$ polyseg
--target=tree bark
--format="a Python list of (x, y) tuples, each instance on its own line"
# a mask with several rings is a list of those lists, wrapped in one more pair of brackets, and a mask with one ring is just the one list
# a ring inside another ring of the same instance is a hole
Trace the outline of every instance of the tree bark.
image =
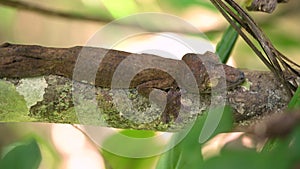
[[(129, 128), (159, 130), (164, 130), (173, 124), (162, 124), (158, 115), (161, 111), (156, 105), (152, 106), (149, 100), (139, 95), (135, 89), (126, 90), (119, 88), (116, 92), (106, 88), (96, 87), (91, 96), (90, 89), (95, 86), (83, 83), (72, 82), (72, 74), (77, 57), (83, 47), (61, 48), (50, 48), (38, 46), (30, 46), (30, 50), (22, 45), (3, 44), (0, 48), (0, 78), (12, 83), (16, 86), (20, 85), (20, 81), (27, 78), (39, 76), (44, 77), (48, 85), (45, 91), (43, 100), (30, 107), (30, 116), (35, 118), (39, 121), (48, 122), (79, 123), (99, 125), (100, 121), (106, 121), (104, 125), (119, 128)], [(247, 79), (246, 83), (232, 90), (225, 92), (228, 94), (223, 98), (233, 108), (235, 121), (245, 125), (246, 120), (284, 111), (290, 99), (283, 87), (273, 76), (272, 72), (252, 71), (245, 70), (244, 72)], [(87, 115), (86, 119), (77, 113), (79, 102), (78, 98), (74, 99), (74, 92), (72, 89), (75, 85), (79, 86), (80, 92), (85, 99), (90, 97), (91, 103), (93, 102), (103, 115), (99, 121), (92, 115)], [(117, 107), (114, 101), (116, 93), (124, 93), (132, 103), (131, 107)], [(189, 109), (189, 105), (193, 104), (193, 99), (182, 100), (184, 112), (188, 115), (181, 116), (181, 118), (188, 119), (200, 113)], [(209, 108), (211, 98), (209, 94), (200, 94), (201, 101), (200, 110), (205, 110)], [(70, 114), (63, 116), (67, 112), (76, 115), (78, 119), (70, 119)], [(60, 115), (60, 119), (51, 118), (55, 113)], [(104, 49), (97, 49), (97, 51), (103, 52)], [(185, 124), (189, 121), (182, 120)], [(122, 51), (113, 51), (117, 53)], [(150, 110), (145, 113), (146, 109)]]

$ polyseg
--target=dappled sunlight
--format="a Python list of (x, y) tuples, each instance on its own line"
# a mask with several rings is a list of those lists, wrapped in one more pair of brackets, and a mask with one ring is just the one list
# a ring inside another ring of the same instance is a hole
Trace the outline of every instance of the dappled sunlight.
[(206, 143), (204, 145), (202, 149), (202, 152), (204, 159), (207, 159), (211, 157), (215, 156), (219, 154), (221, 149), (228, 143), (238, 139), (240, 137), (245, 133), (241, 132), (235, 132), (233, 133), (225, 133), (219, 134), (210, 140)]
[(211, 43), (206, 39), (199, 37), (185, 36), (178, 34), (171, 33), (165, 32), (167, 33), (149, 33), (139, 34), (126, 38), (126, 40), (119, 42), (113, 46), (114, 49), (126, 51), (134, 53), (145, 53), (157, 55), (162, 57), (175, 59), (179, 60), (187, 53), (204, 53), (207, 51), (214, 51)]
[(99, 153), (89, 149), (80, 149), (82, 150), (75, 152), (77, 153), (72, 153), (66, 161), (66, 166), (62, 168), (67, 169), (85, 169), (83, 168), (92, 169), (103, 169), (105, 168), (103, 160)]
[(62, 155), (63, 160), (62, 161), (62, 169), (80, 169), (84, 168), (95, 169), (104, 168), (103, 160), (96, 148), (89, 142), (82, 132), (76, 128), (70, 125), (61, 124), (57, 124), (52, 126), (51, 132), (53, 143), (57, 149)]
[(222, 28), (226, 23), (222, 16), (217, 13), (207, 9), (199, 7), (191, 7), (183, 14), (183, 18), (184, 18), (189, 22), (199, 29), (200, 31), (205, 32)]
[(61, 125), (57, 124), (52, 126), (52, 132), (51, 130), (52, 139), (55, 145), (60, 152), (65, 153), (72, 153), (76, 152), (78, 148), (83, 148), (85, 145), (85, 138), (83, 134), (79, 131), (70, 125), (66, 125), (62, 124)]
[[(19, 167), (26, 169), (164, 169), (198, 168), (202, 169), (231, 168), (300, 168), (300, 117), (299, 56), (300, 33), (299, 29), (300, 1), (276, 0), (272, 1), (226, 0), (187, 0), (183, 1), (161, 0), (129, 0), (125, 1), (107, 0), (71, 0), (67, 1), (55, 0), (42, 1), (26, 0), (0, 0), (0, 95), (0, 169), (11, 169)], [(278, 5), (273, 13), (265, 13), (249, 11), (254, 1)], [(274, 120), (272, 115), (285, 114)]]

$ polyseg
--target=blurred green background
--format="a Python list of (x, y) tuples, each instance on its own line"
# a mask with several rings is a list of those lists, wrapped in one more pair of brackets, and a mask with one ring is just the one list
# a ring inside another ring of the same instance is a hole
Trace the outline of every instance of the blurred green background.
[[(2, 2), (7, 0), (0, 0), (0, 43), (7, 42), (27, 44), (38, 44), (46, 46), (63, 47), (70, 47), (76, 45), (84, 45), (95, 32), (110, 21), (133, 14), (137, 14), (143, 12), (160, 12), (175, 15), (186, 20), (192, 24), (207, 35), (213, 43), (217, 43), (228, 24), (219, 12), (212, 5), (209, 0), (186, 0), (182, 1), (160, 0), (109, 0), (42, 0), (38, 1), (32, 0), (18, 1), (52, 11), (56, 11), (81, 17), (82, 16), (95, 18), (103, 22), (72, 19), (47, 15), (22, 9), (18, 9), (2, 5)], [(278, 5), (274, 13), (268, 14), (251, 12), (251, 14), (269, 37), (276, 47), (283, 53), (297, 62), (300, 60), (297, 56), (299, 53), (300, 36), (299, 29), (300, 2), (295, 0), (287, 3)], [(259, 70), (266, 70), (266, 68), (258, 58), (244, 42), (242, 39), (238, 39), (238, 44), (233, 52), (231, 61), (236, 67)]]
[[(220, 13), (211, 5), (209, 0), (185, 0), (181, 1), (167, 0), (102, 0), (44, 0), (36, 1), (32, 0), (16, 1), (17, 2), (22, 2), (53, 11), (69, 14), (73, 16), (94, 18), (102, 21), (95, 21), (80, 19), (73, 19), (48, 15), (4, 5), (2, 3), (11, 1), (5, 0), (0, 0), (0, 43), (7, 42), (25, 44), (37, 44), (45, 46), (62, 47), (71, 47), (77, 45), (85, 45), (88, 40), (100, 29), (110, 21), (130, 15), (145, 12), (160, 12), (174, 15), (184, 19), (196, 27), (207, 35), (211, 41), (215, 44), (219, 41), (228, 24)], [(80, 132), (68, 125), (32, 123), (4, 123), (0, 125), (0, 129), (2, 136), (0, 140), (0, 149), (10, 143), (17, 141), (30, 133), (36, 133), (41, 136), (33, 136), (39, 144), (43, 158), (41, 168), (56, 168), (60, 159), (72, 159), (61, 149), (59, 153), (55, 152), (64, 140), (58, 140), (54, 147), (47, 144), (53, 144), (56, 138), (63, 138), (64, 134), (66, 142), (64, 148), (70, 147), (79, 154), (87, 156), (84, 152), (80, 152), (78, 146), (85, 150), (93, 149), (92, 155), (94, 155), (96, 160), (101, 161), (97, 149), (87, 140), (81, 141), (80, 145), (76, 142), (84, 137)], [(300, 23), (299, 19), (300, 13), (299, 9), (300, 5), (300, 1), (292, 0), (288, 3), (279, 5), (273, 14), (256, 13), (251, 12), (251, 14), (269, 37), (276, 47), (287, 56), (300, 63), (299, 53), (300, 37)], [(263, 64), (242, 39), (239, 38), (236, 47), (233, 51), (230, 63), (240, 68), (259, 70), (267, 70)], [(70, 135), (70, 131), (66, 131), (63, 135), (55, 136), (64, 129), (71, 130), (75, 130), (75, 136), (79, 135), (79, 139)], [(151, 163), (157, 159), (146, 159), (146, 164)], [(71, 143), (75, 143), (76, 147), (72, 148)], [(82, 166), (86, 169), (90, 166)], [(114, 161), (116, 157), (111, 157)], [(131, 166), (133, 161), (129, 161)], [(65, 165), (60, 168), (66, 168)]]

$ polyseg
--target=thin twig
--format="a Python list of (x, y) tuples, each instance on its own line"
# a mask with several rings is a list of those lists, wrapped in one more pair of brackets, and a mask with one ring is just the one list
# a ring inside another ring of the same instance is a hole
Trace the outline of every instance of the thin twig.
[(11, 7), (16, 9), (25, 10), (38, 13), (44, 15), (59, 17), (70, 19), (74, 19), (78, 20), (89, 21), (107, 23), (111, 23), (115, 25), (118, 25), (130, 27), (139, 28), (146, 31), (157, 32), (163, 32), (161, 31), (168, 32), (182, 33), (193, 34), (199, 34), (199, 31), (191, 29), (182, 29), (181, 27), (171, 26), (167, 27), (163, 27), (163, 30), (161, 26), (156, 27), (155, 25), (147, 26), (139, 24), (141, 23), (131, 22), (124, 22), (124, 20), (119, 20), (115, 21), (115, 19), (111, 17), (89, 16), (78, 13), (75, 12), (77, 11), (72, 11), (72, 13), (43, 7), (35, 4), (21, 1), (9, 0), (0, 0), (0, 5), (3, 5)]
[(68, 13), (68, 12), (51, 9), (46, 8), (35, 4), (21, 1), (4, 0), (0, 0), (0, 4), (3, 5), (15, 8), (17, 9), (26, 10), (43, 14), (43, 15), (47, 15), (61, 17), (71, 19), (83, 20), (87, 21), (102, 22), (110, 22), (114, 19), (112, 18), (107, 18), (96, 16), (89, 16), (83, 15), (76, 13)]
[[(247, 13), (236, 3), (232, 0), (225, 0), (226, 4), (221, 0), (210, 0), (222, 14), (235, 29), (258, 56), (273, 73), (275, 76), (284, 86), (286, 88), (290, 98), (298, 86), (295, 82), (290, 82), (288, 77), (282, 72), (286, 71), (289, 75), (298, 76), (299, 78), (300, 73), (296, 70), (289, 64), (291, 64), (296, 67), (299, 67), (299, 65), (289, 59), (277, 50), (273, 45), (269, 39), (263, 32), (251, 17), (248, 13)], [(236, 22), (250, 34), (259, 44), (265, 53), (265, 57), (262, 53), (246, 35), (241, 28), (237, 26)]]

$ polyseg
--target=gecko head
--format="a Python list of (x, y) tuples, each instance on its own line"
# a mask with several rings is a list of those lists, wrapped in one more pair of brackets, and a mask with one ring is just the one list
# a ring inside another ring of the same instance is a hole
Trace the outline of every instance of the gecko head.
[[(201, 93), (207, 93), (211, 92), (212, 89), (216, 90), (225, 89), (225, 88), (229, 89), (233, 88), (242, 83), (245, 79), (244, 73), (237, 69), (219, 62), (217, 57), (214, 53), (210, 52), (206, 52), (205, 54), (186, 54), (182, 59), (188, 66), (193, 74), (194, 77), (198, 85), (200, 94)], [(190, 76), (185, 76), (188, 77)]]
[(225, 73), (226, 81), (226, 85), (228, 89), (229, 87), (229, 89), (233, 88), (242, 83), (245, 81), (245, 76), (243, 72), (237, 69), (227, 65), (223, 65), (223, 68)]

